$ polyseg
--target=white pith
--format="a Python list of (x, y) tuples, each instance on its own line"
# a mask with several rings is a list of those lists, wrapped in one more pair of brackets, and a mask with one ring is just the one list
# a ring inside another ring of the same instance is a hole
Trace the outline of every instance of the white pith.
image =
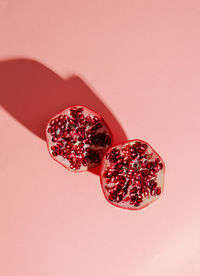
[[(95, 112), (89, 109), (84, 106), (72, 106), (67, 108), (61, 112), (52, 117), (50, 121), (49, 122), (51, 121), (61, 115), (65, 115), (70, 116), (70, 109), (74, 107), (79, 108), (79, 107), (84, 109), (82, 114), (86, 117), (86, 116), (90, 116), (92, 118), (95, 116), (99, 118), (99, 122), (101, 123), (103, 127), (97, 130), (96, 129), (96, 133), (104, 132), (105, 131), (111, 138), (111, 134), (110, 131), (103, 120), (101, 116)], [(52, 155), (52, 151), (51, 147), (56, 145), (56, 142), (52, 142), (52, 137), (51, 133), (48, 133), (48, 129), (51, 125), (48, 123), (46, 130), (46, 134), (48, 149), (53, 159), (54, 159), (60, 163), (65, 167), (71, 171), (75, 171), (75, 170), (70, 168), (70, 162), (65, 158), (59, 155), (55, 156)], [(83, 145), (84, 150), (89, 147), (90, 148), (96, 150), (102, 150), (102, 153), (101, 158), (103, 157), (104, 153), (110, 146), (111, 145), (107, 145), (106, 147), (99, 146), (89, 145), (84, 144), (84, 147)], [(88, 166), (84, 166), (82, 164), (80, 168), (78, 171), (84, 171), (88, 170)], [(89, 168), (95, 167), (100, 164), (90, 163), (90, 167)], [(86, 130), (87, 130), (92, 127), (86, 125)], [(81, 142), (77, 141), (74, 145), (77, 145)], [(84, 156), (86, 155), (86, 152), (83, 152)], [(58, 132), (60, 130), (57, 130), (57, 134)]]
[(134, 142), (139, 142), (147, 144), (148, 146), (147, 151), (146, 149), (147, 154), (151, 155), (151, 157), (148, 161), (153, 161), (157, 158), (159, 158), (163, 166), (163, 168), (158, 172), (156, 177), (157, 187), (160, 187), (161, 191), (160, 195), (143, 197), (143, 200), (138, 207), (130, 204), (129, 201), (126, 201), (127, 196), (130, 196), (129, 192), (132, 187), (132, 185), (128, 187), (128, 191), (127, 194), (122, 201), (118, 202), (111, 202), (108, 198), (110, 194), (110, 192), (104, 187), (106, 186), (110, 188), (114, 187), (117, 183), (111, 183), (107, 184), (105, 181), (106, 179), (103, 175), (103, 174), (110, 165), (110, 161), (106, 159), (105, 155), (102, 162), (103, 165), (101, 171), (101, 176), (102, 188), (105, 196), (108, 201), (114, 205), (120, 207), (127, 209), (131, 209), (135, 210), (137, 209), (141, 209), (158, 199), (161, 195), (163, 191), (164, 187), (164, 175), (165, 169), (164, 164), (161, 158), (153, 149), (150, 145), (143, 141), (139, 140), (133, 140), (110, 148), (107, 152), (108, 154), (114, 148), (120, 150), (120, 153), (122, 153), (122, 148), (123, 148), (128, 145), (132, 145), (136, 143)]

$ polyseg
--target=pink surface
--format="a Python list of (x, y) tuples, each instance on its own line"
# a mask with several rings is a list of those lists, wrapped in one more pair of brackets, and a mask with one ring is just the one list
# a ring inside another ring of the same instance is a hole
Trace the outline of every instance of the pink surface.
[[(199, 174), (200, 106), (200, 4), (198, 0), (182, 1), (160, 0), (74, 1), (65, 0), (51, 1), (0, 0), (0, 98), (2, 106), (0, 113), (0, 143), (1, 147), (0, 168), (0, 276), (55, 276), (59, 275), (82, 276), (91, 276), (176, 275), (200, 275), (200, 206), (199, 202), (200, 186)], [(50, 158), (44, 140), (44, 126), (47, 118), (67, 105), (77, 102), (86, 104), (102, 114), (107, 122), (114, 130), (115, 142), (124, 140), (126, 136), (130, 139), (140, 138), (149, 142), (162, 157), (166, 164), (165, 192), (161, 198), (144, 210), (133, 212), (120, 209), (108, 204), (102, 193), (98, 176), (90, 172), (79, 174), (70, 173)]]

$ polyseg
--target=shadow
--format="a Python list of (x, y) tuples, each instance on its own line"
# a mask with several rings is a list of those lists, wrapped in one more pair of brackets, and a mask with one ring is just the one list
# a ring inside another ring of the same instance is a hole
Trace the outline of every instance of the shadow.
[[(78, 76), (74, 75), (65, 80), (49, 69), (45, 66), (38, 62), (30, 59), (23, 59), (18, 59), (8, 60), (0, 62), (0, 99), (2, 107), (5, 109), (17, 120), (36, 135), (45, 141), (45, 130), (46, 124), (51, 117), (65, 108), (70, 105), (84, 105), (101, 114), (104, 119), (112, 130), (114, 143), (119, 143), (127, 139), (126, 134), (117, 120), (111, 112), (85, 82)], [(99, 174), (99, 167), (90, 170), (95, 174)]]

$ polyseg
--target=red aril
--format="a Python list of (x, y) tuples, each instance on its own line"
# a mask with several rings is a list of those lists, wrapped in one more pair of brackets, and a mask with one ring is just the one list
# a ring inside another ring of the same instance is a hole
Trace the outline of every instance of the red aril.
[(165, 167), (164, 162), (154, 149), (147, 143), (141, 140), (136, 139), (111, 147), (106, 153), (102, 161), (101, 174), (101, 184), (103, 192), (108, 202), (118, 207), (133, 210), (142, 209), (157, 199), (161, 195), (163, 191)]
[(51, 118), (46, 127), (46, 136), (48, 149), (52, 158), (71, 171), (78, 172), (84, 171), (97, 166), (100, 164), (105, 152), (112, 144), (112, 136), (108, 127), (100, 115), (84, 106), (71, 106)]

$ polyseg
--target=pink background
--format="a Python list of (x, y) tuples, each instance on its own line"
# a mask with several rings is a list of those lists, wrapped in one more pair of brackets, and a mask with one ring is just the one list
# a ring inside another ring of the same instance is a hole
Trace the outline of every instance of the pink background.
[[(55, 276), (59, 275), (82, 276), (124, 276), (143, 275), (165, 276), (200, 275), (200, 206), (199, 202), (200, 188), (199, 166), (200, 114), (200, 0), (84, 0), (60, 0), (54, 1), (28, 0), (0, 0), (0, 98), (2, 107), (0, 111), (0, 143), (1, 147), (0, 168), (0, 276)], [(107, 122), (113, 129), (116, 142), (124, 140), (126, 136), (130, 139), (137, 138), (146, 140), (159, 152), (166, 164), (165, 192), (162, 197), (144, 210), (133, 212), (115, 208), (104, 199), (98, 176), (94, 173), (72, 174), (50, 158), (44, 140), (44, 126), (47, 119), (62, 108), (71, 103), (86, 104), (102, 114)]]

